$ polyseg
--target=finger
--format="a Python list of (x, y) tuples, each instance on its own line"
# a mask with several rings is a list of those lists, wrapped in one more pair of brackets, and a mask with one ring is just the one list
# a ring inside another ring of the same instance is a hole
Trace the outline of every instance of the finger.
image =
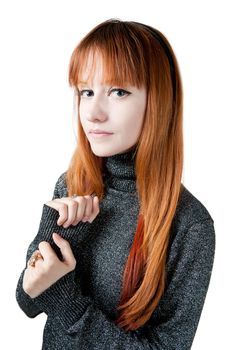
[(93, 197), (89, 195), (90, 196), (85, 196), (87, 199), (87, 203), (85, 211), (83, 217), (82, 221), (85, 222), (89, 221), (90, 219), (93, 215)]
[(77, 215), (76, 219), (73, 223), (74, 227), (80, 221), (86, 222), (89, 218), (92, 212), (92, 198), (90, 195), (86, 195), (80, 198), (83, 198), (81, 202), (80, 200), (79, 206), (79, 210), (77, 211)]
[(86, 206), (84, 214), (83, 219), (84, 222), (88, 220), (92, 213), (93, 209), (93, 200), (91, 196), (89, 195), (85, 196), (83, 196), (87, 199)]
[(59, 205), (56, 203), (58, 203), (56, 199), (54, 200), (52, 200), (45, 203), (46, 205), (57, 210), (58, 210)]
[(27, 267), (32, 267), (32, 268), (36, 266), (36, 262), (37, 264), (39, 259), (40, 261), (40, 259), (43, 260), (43, 257), (40, 251), (39, 250), (35, 250), (32, 254), (30, 258), (28, 259), (27, 263)]
[(51, 201), (49, 201), (45, 203), (46, 205), (51, 207), (55, 209), (59, 212), (59, 217), (57, 221), (57, 225), (61, 225), (67, 220), (68, 216), (68, 210), (66, 197), (62, 198), (57, 198)]
[(53, 239), (56, 245), (60, 248), (63, 258), (63, 262), (74, 269), (76, 264), (76, 261), (71, 248), (69, 242), (56, 233), (53, 233)]
[[(76, 216), (76, 212), (77, 208), (75, 208), (76, 203), (69, 197), (64, 197), (60, 198), (57, 198), (52, 201), (45, 203), (48, 205), (56, 209), (59, 213), (59, 218), (57, 221), (58, 226), (62, 225), (65, 227), (68, 227), (70, 221), (72, 221), (72, 215)], [(64, 225), (67, 221), (67, 224), (64, 226)], [(69, 208), (69, 207), (71, 204), (71, 208)], [(72, 207), (73, 205), (74, 207), (73, 209)], [(73, 213), (74, 211), (74, 215)]]
[(67, 200), (63, 198), (62, 201), (57, 202), (59, 203), (58, 205), (59, 219), (57, 220), (57, 224), (60, 225), (62, 225), (67, 221), (68, 217), (68, 205)]
[(68, 199), (68, 213), (67, 220), (63, 223), (63, 227), (66, 228), (72, 224), (76, 219), (78, 210), (79, 204), (76, 200), (69, 198)]
[(92, 198), (89, 194), (88, 196), (84, 196), (86, 199), (86, 204), (85, 211), (83, 217), (85, 218), (86, 216), (88, 220), (90, 215), (91, 217), (93, 204), (92, 202)]
[(75, 200), (77, 201), (78, 205), (76, 216), (76, 217), (72, 224), (75, 226), (79, 222), (83, 219), (86, 208), (86, 206), (88, 202), (87, 198), (84, 197), (86, 196), (77, 196)]
[(100, 212), (99, 205), (99, 200), (98, 196), (95, 196), (93, 199), (92, 213), (89, 218), (88, 222), (90, 222), (91, 223), (96, 217), (99, 213)]
[(41, 242), (40, 242), (38, 247), (41, 254), (42, 255), (45, 262), (49, 261), (58, 260), (58, 258), (55, 252), (52, 248), (49, 242), (43, 241)]

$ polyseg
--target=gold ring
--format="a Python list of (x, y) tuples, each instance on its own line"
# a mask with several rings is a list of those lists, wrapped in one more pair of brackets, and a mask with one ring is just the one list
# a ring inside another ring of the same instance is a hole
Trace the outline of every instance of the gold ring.
[(34, 267), (35, 267), (35, 262), (39, 259), (43, 259), (43, 258), (40, 252), (38, 251), (34, 251), (32, 255), (28, 261), (28, 265)]

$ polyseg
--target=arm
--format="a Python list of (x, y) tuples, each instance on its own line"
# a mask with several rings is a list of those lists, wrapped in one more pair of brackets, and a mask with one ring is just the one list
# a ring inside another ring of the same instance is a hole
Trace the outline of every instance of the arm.
[[(192, 225), (189, 229), (175, 237), (172, 243), (168, 260), (167, 288), (162, 299), (147, 324), (135, 331), (125, 332), (114, 324), (102, 311), (89, 296), (84, 296), (76, 280), (74, 271), (64, 276), (33, 300), (38, 307), (58, 320), (66, 333), (80, 341), (88, 347), (105, 349), (111, 343), (111, 349), (129, 349), (186, 350), (190, 349), (195, 335), (207, 292), (212, 270), (215, 247), (215, 234), (212, 219), (207, 219)], [(72, 235), (72, 227), (64, 230), (68, 235)], [(86, 225), (81, 222), (80, 226)], [(49, 211), (54, 209), (48, 208)]]
[[(47, 211), (43, 207), (42, 217), (40, 223), (39, 230), (35, 238), (30, 244), (27, 251), (26, 258), (26, 265), (21, 274), (17, 283), (16, 292), (16, 299), (20, 307), (25, 313), (29, 317), (34, 318), (39, 314), (43, 312), (34, 302), (29, 296), (29, 295), (25, 293), (22, 286), (23, 282), (24, 273), (27, 267), (27, 262), (34, 250), (38, 249), (38, 245), (40, 241), (44, 239), (48, 241), (54, 245), (50, 236), (46, 235), (47, 229), (47, 223), (51, 227), (54, 223), (54, 212), (49, 216)], [(64, 178), (65, 173), (62, 173), (59, 177), (56, 183), (53, 194), (53, 199), (62, 197), (66, 195), (65, 176)], [(43, 232), (45, 232), (45, 236), (43, 236)]]
[(153, 325), (150, 326), (150, 332), (156, 334), (156, 338), (164, 347), (164, 349), (179, 349), (183, 350), (190, 349), (197, 329), (207, 293), (213, 266), (215, 250), (215, 234), (214, 223), (212, 219), (208, 218), (199, 222), (194, 223), (189, 229), (176, 237), (172, 243), (169, 256), (167, 274), (168, 286), (159, 306), (152, 316), (152, 322), (155, 321), (156, 331)]

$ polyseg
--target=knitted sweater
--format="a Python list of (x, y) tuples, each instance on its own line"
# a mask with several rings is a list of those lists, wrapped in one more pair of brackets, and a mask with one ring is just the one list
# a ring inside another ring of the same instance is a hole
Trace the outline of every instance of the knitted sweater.
[[(116, 310), (120, 297), (123, 270), (134, 238), (139, 210), (134, 163), (131, 150), (125, 153), (106, 157), (104, 181), (105, 185), (105, 197), (100, 203), (100, 212), (93, 222), (81, 222), (76, 225), (65, 228), (57, 225), (58, 211), (44, 204), (38, 232), (27, 251), (26, 263), (34, 250), (38, 249), (39, 241), (48, 241), (56, 249), (51, 233), (56, 232), (69, 241), (77, 262), (75, 270), (68, 273), (35, 298), (31, 298), (22, 288), (23, 275), (27, 265), (23, 270), (19, 278), (16, 290), (16, 298), (20, 307), (28, 317), (33, 318), (43, 312), (48, 315), (43, 334), (43, 350), (95, 349), (102, 350), (152, 349), (159, 350), (190, 350), (195, 335), (207, 293), (214, 261), (215, 247), (215, 236), (214, 221), (205, 207), (185, 186), (179, 200), (173, 221), (166, 265), (167, 271), (167, 283), (164, 295), (148, 321), (137, 330), (126, 332), (112, 322), (117, 315)], [(53, 199), (68, 196), (64, 172), (59, 177), (54, 188)]]

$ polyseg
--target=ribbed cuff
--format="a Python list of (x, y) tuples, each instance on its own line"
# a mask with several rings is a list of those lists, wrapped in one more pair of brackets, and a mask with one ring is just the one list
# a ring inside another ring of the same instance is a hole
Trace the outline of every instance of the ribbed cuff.
[(32, 317), (32, 318), (36, 316), (42, 312), (35, 303), (34, 303), (32, 298), (24, 291), (23, 286), (23, 280), (26, 267), (25, 267), (21, 274), (17, 284), (16, 291), (16, 299), (20, 307), (28, 316), (28, 317)]
[(38, 307), (42, 309), (46, 313), (59, 318), (65, 330), (68, 331), (71, 326), (79, 320), (85, 311), (88, 305), (92, 304), (92, 300), (90, 297), (82, 295), (80, 287), (75, 282), (75, 271), (72, 271), (65, 275), (43, 292), (38, 296), (32, 299)]
[(90, 223), (88, 222), (84, 222), (80, 221), (76, 226), (70, 226), (67, 228), (57, 225), (57, 222), (59, 218), (59, 212), (55, 209), (48, 206), (44, 204), (41, 218), (39, 226), (38, 236), (41, 241), (48, 241), (61, 259), (58, 246), (54, 242), (52, 236), (53, 232), (55, 232), (65, 239), (70, 243), (72, 250), (75, 250), (82, 239), (82, 237), (85, 237), (85, 233), (89, 227)]

